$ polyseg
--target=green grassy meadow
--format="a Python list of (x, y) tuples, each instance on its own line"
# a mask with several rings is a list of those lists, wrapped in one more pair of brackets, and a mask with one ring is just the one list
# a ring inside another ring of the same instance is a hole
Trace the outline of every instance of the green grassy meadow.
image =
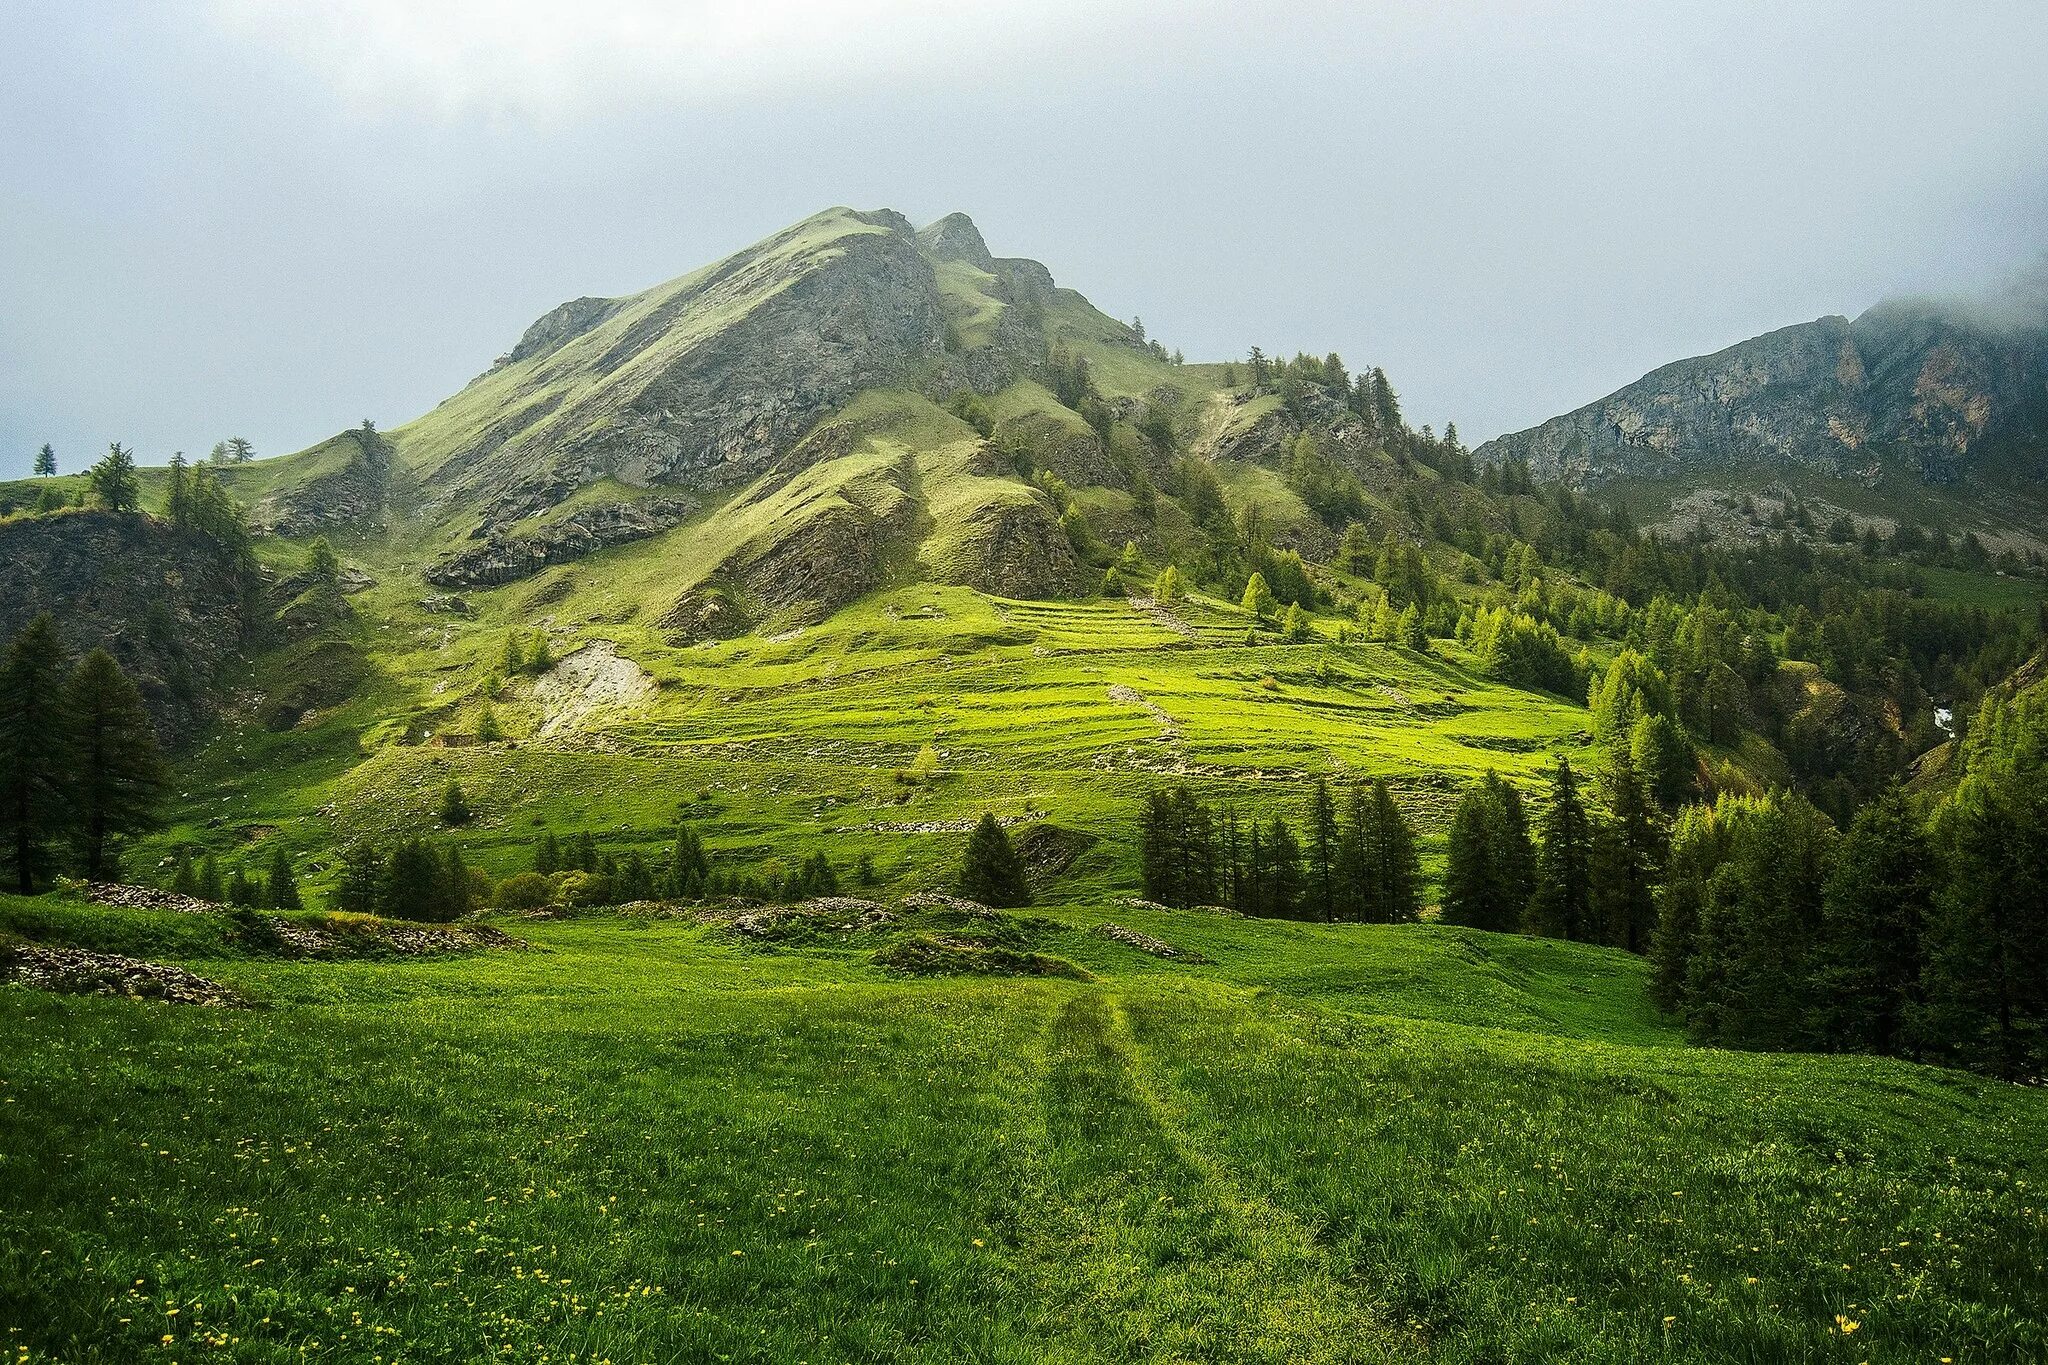
[[(1691, 1048), (1645, 1004), (1642, 962), (1613, 951), (1440, 928), (1300, 925), (1100, 905), (1015, 913), (1003, 930), (1088, 978), (898, 977), (869, 960), (892, 931), (760, 945), (695, 922), (609, 916), (506, 924), (536, 949), (440, 959), (293, 962), (247, 956), (213, 918), (0, 900), (5, 931), (175, 959), (240, 989), (262, 1008), (221, 1010), (0, 988), (0, 1312), (10, 1361), (534, 1360), (2029, 1361), (2048, 1349), (2048, 1097), (1974, 1077), (1872, 1059), (1739, 1055)], [(1108, 917), (1214, 960), (1165, 962), (1087, 931)]]

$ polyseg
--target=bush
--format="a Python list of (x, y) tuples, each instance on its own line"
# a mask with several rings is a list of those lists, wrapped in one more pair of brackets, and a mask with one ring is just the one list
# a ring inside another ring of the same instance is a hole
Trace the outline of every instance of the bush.
[(535, 872), (525, 872), (513, 876), (500, 883), (496, 891), (496, 903), (500, 909), (516, 911), (538, 909), (554, 903), (556, 896), (556, 886), (548, 877)]

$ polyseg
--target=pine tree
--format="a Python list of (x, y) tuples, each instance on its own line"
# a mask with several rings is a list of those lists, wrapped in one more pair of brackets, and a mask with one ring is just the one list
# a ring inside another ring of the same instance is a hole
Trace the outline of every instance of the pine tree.
[(574, 867), (585, 872), (600, 872), (600, 859), (594, 835), (591, 831), (584, 831), (577, 837)]
[(384, 862), (373, 845), (358, 841), (343, 850), (341, 875), (335, 892), (334, 905), (341, 910), (355, 913), (372, 914), (381, 910), (384, 893)]
[(667, 894), (678, 900), (697, 899), (703, 895), (710, 872), (709, 862), (701, 838), (691, 824), (679, 823), (666, 872)]
[(174, 894), (196, 898), (199, 890), (198, 879), (188, 846), (180, 845), (176, 855), (173, 875), (169, 888)]
[(1310, 616), (1296, 603), (1289, 605), (1282, 621), (1281, 630), (1283, 639), (1290, 643), (1307, 643), (1314, 635)]
[(1937, 874), (1933, 847), (1903, 792), (1895, 787), (1861, 809), (1843, 838), (1824, 890), (1821, 945), (1814, 994), (1823, 1007), (1823, 1041), (1839, 1049), (1893, 1055), (1906, 1048), (1908, 1018), (1918, 1005), (1924, 964), (1923, 935), (1933, 913)]
[(1401, 812), (1384, 780), (1374, 781), (1367, 806), (1369, 835), (1366, 843), (1372, 864), (1371, 882), (1374, 892), (1369, 918), (1378, 923), (1412, 923), (1420, 916), (1420, 866), (1414, 833)]
[(1310, 918), (1327, 922), (1337, 918), (1337, 867), (1340, 836), (1336, 808), (1326, 781), (1318, 777), (1312, 790), (1307, 828), (1308, 886), (1308, 910)]
[(458, 827), (468, 824), (473, 818), (473, 812), (467, 803), (462, 787), (457, 780), (451, 779), (444, 789), (439, 811), (441, 822), (448, 827)]
[(444, 851), (438, 873), (434, 880), (431, 918), (441, 922), (453, 922), (468, 913), (475, 905), (475, 889), (473, 879), (458, 845), (450, 843)]
[(1297, 918), (1303, 914), (1302, 901), (1306, 883), (1303, 871), (1300, 845), (1285, 820), (1276, 815), (1266, 829), (1264, 856), (1266, 914), (1278, 918)]
[(1524, 803), (1519, 789), (1490, 771), (1484, 781), (1501, 814), (1494, 830), (1495, 846), (1492, 860), (1499, 878), (1495, 915), (1497, 928), (1506, 931), (1519, 929), (1535, 888), (1537, 856)]
[(546, 876), (555, 874), (563, 869), (563, 860), (559, 845), (552, 831), (545, 831), (536, 846), (532, 866), (533, 872)]
[(281, 845), (273, 849), (266, 883), (268, 908), (279, 910), (296, 910), (302, 908), (302, 901), (289, 856)]
[(253, 444), (245, 438), (236, 435), (225, 442), (227, 461), (237, 464), (247, 463), (254, 459)]
[(1550, 800), (1541, 822), (1542, 836), (1538, 852), (1535, 886), (1528, 912), (1530, 931), (1555, 938), (1584, 939), (1591, 929), (1591, 825), (1578, 793), (1577, 779), (1567, 758), (1560, 757), (1552, 778)]
[(1443, 888), (1441, 898), (1441, 921), (1448, 924), (1491, 930), (1500, 929), (1498, 897), (1503, 875), (1493, 862), (1497, 844), (1496, 825), (1502, 814), (1483, 783), (1469, 785), (1460, 800), (1449, 828)]
[(187, 461), (180, 450), (174, 454), (169, 466), (168, 488), (166, 509), (168, 517), (173, 526), (181, 530), (190, 526), (192, 513), (191, 484)]
[(38, 881), (50, 871), (48, 846), (70, 828), (73, 764), (67, 688), (64, 684), (65, 652), (52, 617), (46, 613), (37, 617), (14, 638), (0, 664), (0, 855), (8, 859), (19, 894), (32, 894)]
[(1656, 890), (1662, 879), (1669, 839), (1661, 815), (1625, 752), (1611, 755), (1603, 785), (1612, 817), (1595, 829), (1593, 871), (1594, 914), (1591, 924), (1599, 941), (1634, 952), (1647, 952), (1657, 919)]
[(102, 505), (115, 512), (128, 512), (136, 509), (140, 497), (132, 451), (115, 442), (110, 444), (108, 452), (89, 472), (92, 490)]
[(1369, 848), (1372, 817), (1364, 788), (1354, 784), (1347, 799), (1333, 862), (1333, 918), (1350, 923), (1369, 920), (1380, 895), (1374, 883), (1375, 870)]
[(244, 870), (238, 865), (229, 878), (226, 890), (226, 899), (230, 905), (242, 908), (254, 908), (262, 898), (258, 884), (250, 879)]
[(1249, 578), (1241, 598), (1241, 606), (1243, 610), (1262, 620), (1270, 616), (1277, 608), (1278, 604), (1263, 574), (1254, 571)]
[(477, 741), (486, 744), (498, 742), (504, 737), (494, 707), (486, 701), (480, 709), (475, 725), (474, 734)]
[(2022, 766), (1991, 781), (1973, 779), (1945, 813), (1939, 827), (1949, 851), (1950, 873), (1927, 937), (1923, 1004), (1913, 1015), (1913, 1034), (1929, 1052), (2010, 1080), (2048, 1077), (2048, 785), (2038, 767)]
[(968, 840), (959, 880), (960, 894), (967, 899), (996, 907), (1024, 906), (1031, 902), (1023, 864), (1004, 829), (992, 814), (984, 812)]
[(505, 674), (508, 679), (516, 676), (526, 668), (527, 662), (518, 631), (512, 631), (507, 634), (505, 645), (503, 666)]
[(80, 662), (67, 682), (64, 709), (73, 728), (71, 792), (75, 833), (86, 878), (99, 881), (105, 873), (110, 840), (149, 828), (167, 777), (139, 691), (104, 649), (95, 649)]
[(45, 443), (40, 448), (35, 458), (32, 475), (39, 478), (54, 477), (58, 472), (55, 452), (51, 444)]
[(1184, 590), (1178, 568), (1169, 563), (1159, 574), (1155, 580), (1153, 594), (1156, 601), (1163, 605), (1174, 605), (1184, 598)]
[(226, 886), (214, 854), (208, 853), (200, 862), (198, 874), (198, 895), (200, 899), (217, 904), (226, 901)]

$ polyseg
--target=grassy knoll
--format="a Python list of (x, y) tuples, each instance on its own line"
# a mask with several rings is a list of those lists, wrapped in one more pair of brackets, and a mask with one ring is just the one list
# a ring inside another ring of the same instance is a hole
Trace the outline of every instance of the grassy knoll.
[[(897, 978), (868, 960), (891, 931), (762, 947), (689, 922), (605, 917), (515, 926), (540, 952), (314, 964), (246, 957), (207, 919), (0, 900), (0, 931), (176, 957), (267, 1006), (225, 1011), (0, 990), (0, 1316), (8, 1359), (51, 1360), (1613, 1360), (2030, 1360), (2048, 1348), (2047, 1103), (2038, 1092), (1877, 1060), (1728, 1054), (1689, 1048), (1642, 1003), (1642, 964), (1616, 952), (1434, 928), (1321, 927), (1089, 906), (1010, 916), (1002, 932), (1082, 968), (1089, 979)], [(1106, 917), (1213, 958), (1206, 966), (1164, 962), (1086, 931)]]

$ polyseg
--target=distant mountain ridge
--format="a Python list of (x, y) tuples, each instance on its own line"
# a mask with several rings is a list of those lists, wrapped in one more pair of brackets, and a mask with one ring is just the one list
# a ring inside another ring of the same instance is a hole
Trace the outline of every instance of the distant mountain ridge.
[(1834, 315), (1773, 331), (1713, 354), (1670, 363), (1606, 397), (1536, 426), (1486, 442), (1476, 453), (1483, 462), (1522, 459), (1536, 474), (1590, 488), (1618, 478), (1683, 478), (1735, 465), (1759, 464), (1835, 477), (1874, 479), (1887, 469), (1936, 485), (1953, 485), (1976, 474), (2013, 473), (2037, 481), (2048, 474), (2048, 302), (2031, 293), (2006, 299), (1998, 311), (1920, 300), (1883, 302), (1853, 320)]

